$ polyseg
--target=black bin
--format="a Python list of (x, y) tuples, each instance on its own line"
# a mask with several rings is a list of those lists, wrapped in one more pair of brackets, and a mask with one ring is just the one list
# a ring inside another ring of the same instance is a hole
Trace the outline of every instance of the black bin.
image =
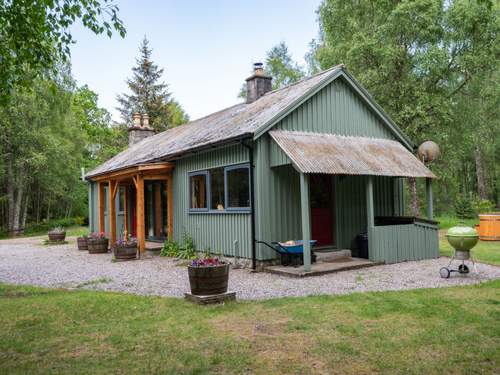
[(367, 259), (369, 258), (368, 253), (368, 234), (366, 233), (361, 233), (356, 236), (356, 238), (358, 249), (356, 256), (360, 258), (364, 258)]

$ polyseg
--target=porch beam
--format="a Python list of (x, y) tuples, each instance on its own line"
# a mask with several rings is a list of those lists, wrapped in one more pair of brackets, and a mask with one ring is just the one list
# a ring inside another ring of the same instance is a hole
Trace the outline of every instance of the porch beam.
[(105, 217), (104, 213), (105, 207), (105, 194), (104, 185), (106, 185), (102, 182), (98, 182), (98, 231), (101, 233), (105, 232)]
[(174, 218), (173, 211), (174, 200), (173, 191), (173, 174), (171, 171), (167, 176), (167, 231), (168, 239), (173, 240), (173, 216)]
[(366, 210), (367, 218), (367, 227), (369, 228), (374, 227), (374, 211), (373, 190), (373, 177), (371, 176), (367, 176), (366, 191), (366, 206), (367, 212)]
[(115, 204), (116, 190), (117, 182), (110, 179), (108, 187), (108, 212), (109, 234), (111, 246), (113, 246), (116, 241), (116, 209)]
[(139, 249), (141, 253), (145, 251), (145, 226), (144, 195), (144, 180), (141, 175), (137, 175), (136, 180), (137, 184), (136, 195), (136, 204), (137, 226), (136, 230)]
[(433, 218), (433, 202), (432, 183), (432, 179), (430, 178), (426, 178), (426, 186), (427, 214), (427, 218), (430, 220), (434, 219)]
[(311, 272), (311, 250), (310, 241), (311, 237), (310, 216), (310, 206), (309, 183), (309, 174), (300, 173), (300, 183), (301, 205), (302, 229), (303, 250), (303, 254), (304, 272)]

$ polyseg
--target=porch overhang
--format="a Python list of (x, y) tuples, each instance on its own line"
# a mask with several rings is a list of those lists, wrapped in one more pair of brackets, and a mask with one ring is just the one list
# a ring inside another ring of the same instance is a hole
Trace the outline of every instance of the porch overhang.
[(432, 172), (400, 143), (392, 140), (316, 133), (291, 131), (282, 131), (278, 130), (268, 132), (275, 142), (286, 155), (297, 170), (301, 173), (309, 174), (313, 173), (343, 175), (367, 175), (401, 177), (414, 177), (437, 178)]
[(164, 162), (162, 163), (154, 163), (142, 164), (138, 165), (117, 170), (113, 170), (108, 172), (92, 176), (86, 177), (90, 180), (97, 181), (120, 180), (129, 179), (135, 176), (140, 175), (149, 176), (162, 175), (170, 172), (174, 168), (175, 164), (168, 162)]

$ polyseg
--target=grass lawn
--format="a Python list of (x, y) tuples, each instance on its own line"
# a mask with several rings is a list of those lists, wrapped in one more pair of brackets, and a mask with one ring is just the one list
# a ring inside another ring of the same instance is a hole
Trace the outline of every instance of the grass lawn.
[(11, 374), (46, 373), (69, 374), (140, 374), (151, 373), (174, 374), (239, 373), (276, 374), (280, 373), (303, 374), (317, 373), (360, 374), (374, 372), (416, 374), (495, 373), (500, 365), (500, 280), (479, 285), (440, 289), (356, 294), (345, 296), (329, 296), (277, 299), (258, 302), (237, 302), (218, 306), (200, 307), (178, 299), (150, 297), (91, 291), (67, 291), (0, 285), (0, 373)]
[[(67, 237), (68, 236), (80, 236), (86, 234), (88, 234), (88, 227), (86, 226), (78, 226), (74, 225), (76, 226), (70, 226), (65, 228)], [(29, 237), (45, 235), (47, 234), (47, 229), (39, 229), (35, 228), (35, 229), (28, 228), (25, 233), (23, 237)], [(2, 232), (1, 234), (0, 232), (0, 239), (4, 239), (9, 238), (6, 232)]]

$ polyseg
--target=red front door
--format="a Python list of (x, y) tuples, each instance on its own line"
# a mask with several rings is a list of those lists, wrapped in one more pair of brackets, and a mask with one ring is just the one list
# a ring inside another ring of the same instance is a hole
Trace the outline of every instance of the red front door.
[(311, 237), (313, 240), (317, 240), (317, 246), (325, 246), (334, 244), (334, 216), (332, 176), (328, 175), (321, 175), (317, 174), (310, 176), (310, 193), (311, 215)]

